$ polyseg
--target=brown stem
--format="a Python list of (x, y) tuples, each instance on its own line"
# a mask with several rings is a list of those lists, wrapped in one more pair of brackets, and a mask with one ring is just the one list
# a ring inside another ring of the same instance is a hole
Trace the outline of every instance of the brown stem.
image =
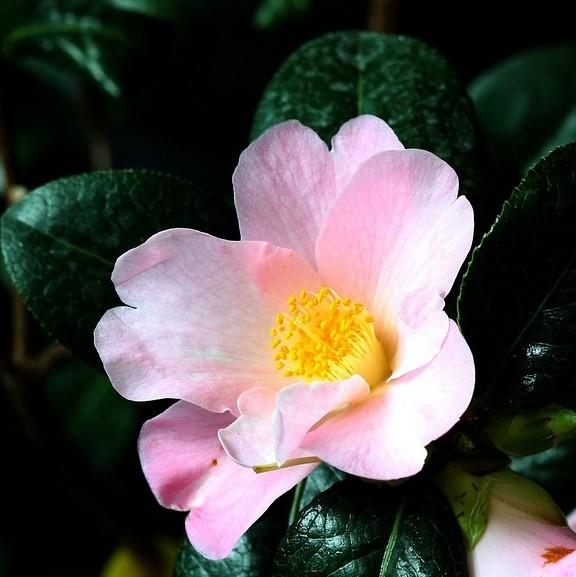
[(395, 0), (371, 0), (368, 22), (368, 29), (372, 31), (383, 33), (391, 33), (395, 31), (396, 17), (396, 4)]
[(8, 192), (12, 187), (16, 185), (11, 152), (8, 142), (7, 129), (5, 122), (5, 115), (3, 114), (5, 105), (5, 94), (0, 90), (0, 162), (4, 171), (6, 193), (7, 202), (9, 198)]

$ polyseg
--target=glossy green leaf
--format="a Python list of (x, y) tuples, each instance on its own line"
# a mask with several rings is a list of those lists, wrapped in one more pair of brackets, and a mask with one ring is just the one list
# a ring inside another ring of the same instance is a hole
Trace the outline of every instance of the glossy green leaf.
[(470, 264), (462, 282), (458, 305), (460, 325), (474, 355), (477, 374), (476, 388), (484, 400), (493, 391), (495, 396), (494, 400), (512, 410), (543, 406), (558, 396), (574, 389), (576, 380), (576, 143), (556, 149), (532, 168), (506, 203), (494, 226), (475, 250)]
[(59, 10), (52, 8), (48, 11), (42, 11), (32, 20), (25, 22), (9, 31), (4, 38), (2, 45), (4, 56), (26, 65), (33, 65), (36, 60), (47, 62), (56, 67), (64, 67), (79, 70), (86, 75), (111, 96), (119, 96), (120, 90), (117, 75), (117, 65), (119, 57), (126, 48), (125, 36), (119, 28), (107, 23), (98, 16)]
[(573, 437), (558, 446), (536, 455), (518, 458), (514, 458), (511, 465), (511, 469), (528, 477), (548, 491), (566, 514), (570, 513), (576, 506), (576, 469), (574, 465), (576, 461), (576, 438)]
[(122, 398), (112, 387), (108, 379), (99, 372), (78, 361), (70, 361), (54, 370), (45, 383), (46, 396), (54, 414), (58, 416), (66, 432), (96, 470), (104, 472), (108, 471), (122, 460), (128, 450), (133, 450), (139, 429), (138, 405)]
[(318, 496), (305, 508), (280, 544), (275, 564), (274, 577), (398, 577), (465, 577), (467, 573), (465, 552), (459, 527), (444, 496), (432, 485), (420, 481), (393, 488), (368, 483), (355, 479), (347, 479)]
[(141, 14), (148, 17), (166, 20), (174, 20), (183, 14), (190, 3), (189, 0), (104, 0), (111, 6), (120, 10)]
[(373, 114), (388, 122), (406, 147), (427, 149), (448, 161), (459, 174), (462, 193), (469, 197), (475, 207), (477, 228), (484, 228), (491, 224), (501, 201), (485, 192), (481, 150), (471, 105), (452, 67), (438, 52), (421, 42), (411, 38), (367, 32), (344, 32), (330, 34), (306, 44), (291, 55), (278, 71), (267, 87), (256, 112), (252, 132), (253, 139), (272, 125), (290, 119), (297, 119), (315, 130), (327, 143), (345, 121), (362, 114)]
[(346, 474), (324, 463), (323, 463), (314, 470), (312, 474), (302, 481), (304, 486), (299, 506), (300, 509), (306, 506), (317, 496), (321, 493), (327, 490), (335, 484), (345, 479)]
[(309, 11), (312, 5), (312, 0), (261, 0), (261, 4), (255, 14), (254, 19), (256, 26), (263, 29), (272, 28), (284, 22), (298, 17)]
[(254, 524), (240, 540), (232, 552), (226, 559), (219, 561), (212, 561), (208, 560), (195, 551), (186, 538), (178, 553), (173, 577), (270, 577), (271, 568), (274, 552), (286, 528), (285, 515), (275, 515), (271, 511)]
[(51, 335), (73, 350), (91, 358), (95, 355), (93, 344), (93, 329), (104, 311), (120, 303), (109, 278), (116, 258), (160, 230), (175, 227), (199, 228), (223, 236), (230, 232), (233, 213), (228, 206), (193, 184), (170, 176), (144, 170), (121, 170), (91, 173), (57, 180), (40, 187), (6, 212), (2, 219), (1, 244), (6, 266), (13, 281), (28, 307)]
[(471, 84), (469, 90), (476, 107), (481, 127), (491, 148), (495, 162), (519, 170), (528, 166), (555, 147), (576, 140), (576, 76), (573, 71), (576, 60), (576, 44), (537, 49), (519, 54), (488, 69)]

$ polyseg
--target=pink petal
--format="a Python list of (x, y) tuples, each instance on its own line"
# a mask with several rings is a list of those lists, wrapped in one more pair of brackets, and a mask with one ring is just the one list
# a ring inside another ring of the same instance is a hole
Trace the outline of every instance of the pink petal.
[(246, 240), (265, 240), (279, 246), (296, 250), (311, 263), (315, 262), (314, 250), (317, 234), (326, 212), (336, 194), (333, 164), (328, 149), (315, 132), (296, 121), (288, 121), (270, 128), (247, 148), (241, 155), (233, 177), (236, 205), (242, 238)]
[(427, 453), (425, 446), (449, 430), (458, 420), (466, 408), (471, 398), (474, 384), (474, 367), (471, 353), (455, 323), (451, 322), (448, 334), (438, 354), (428, 365), (390, 382), (374, 391), (366, 401), (329, 419), (320, 426), (309, 433), (301, 444), (302, 448), (343, 471), (363, 477), (384, 480), (398, 479), (415, 474), (422, 468)]
[(221, 429), (218, 434), (221, 443), (230, 457), (240, 464), (249, 467), (260, 465), (272, 464), (276, 462), (275, 445), (272, 433), (273, 415), (276, 403), (276, 392), (273, 388), (261, 387), (256, 387), (241, 394), (238, 400), (238, 405), (240, 416), (226, 428)]
[(350, 404), (358, 402), (369, 394), (370, 388), (362, 377), (355, 375), (344, 381), (330, 382), (296, 383), (284, 388), (278, 392), (259, 387), (241, 394), (239, 401), (241, 416), (233, 423), (219, 433), (220, 439), (228, 454), (240, 464), (251, 467), (276, 463), (281, 464), (289, 459), (304, 456), (298, 449), (300, 442), (311, 428), (328, 414), (344, 408)]
[(314, 270), (296, 253), (260, 242), (229, 242), (193, 230), (172, 229), (155, 235), (145, 243), (120, 257), (114, 270), (113, 281), (122, 300), (133, 308), (119, 307), (107, 312), (96, 328), (95, 343), (111, 381), (121, 394), (132, 400), (147, 400), (161, 398), (180, 398), (215, 411), (237, 411), (236, 400), (241, 392), (259, 384), (281, 386), (286, 380), (275, 367), (269, 345), (269, 330), (275, 323), (275, 315), (286, 308), (288, 296), (305, 288), (317, 290), (321, 284)]
[(281, 463), (293, 456), (308, 431), (322, 419), (334, 411), (345, 410), (351, 405), (360, 402), (370, 394), (370, 387), (363, 378), (356, 374), (344, 381), (332, 382), (297, 383), (283, 389), (278, 393), (277, 408), (274, 417), (274, 427), (277, 439), (276, 456), (277, 461)]
[(571, 512), (567, 519), (568, 524), (573, 531), (576, 531), (576, 508), (575, 510)]
[[(448, 330), (447, 320), (441, 311), (444, 297), (449, 291), (472, 242), (473, 216), (471, 206), (463, 196), (457, 199), (458, 179), (453, 170), (442, 160), (428, 152), (417, 150), (382, 152), (363, 163), (348, 186), (335, 201), (320, 232), (317, 245), (317, 266), (325, 283), (341, 294), (363, 303), (375, 318), (380, 338), (388, 349), (398, 348), (398, 356), (391, 365), (396, 377), (428, 362), (437, 352)], [(400, 345), (411, 348), (400, 351)], [(403, 335), (407, 326), (409, 336)]]
[(152, 490), (162, 505), (176, 510), (190, 510), (186, 523), (186, 529), (192, 545), (205, 556), (211, 559), (220, 559), (227, 556), (243, 533), (262, 515), (274, 500), (294, 486), (314, 469), (314, 465), (299, 466), (260, 475), (233, 462), (226, 454), (218, 441), (217, 430), (232, 420), (230, 414), (214, 414), (184, 402), (178, 402), (163, 413), (144, 424), (139, 443), (139, 449), (143, 470)]
[(470, 577), (574, 577), (576, 573), (576, 535), (568, 527), (533, 518), (526, 510), (516, 507), (497, 497), (491, 497), (488, 524), (482, 538), (469, 554), (468, 559)]
[(386, 122), (372, 115), (362, 115), (343, 124), (332, 141), (332, 153), (336, 175), (336, 189), (342, 190), (363, 162), (378, 153), (389, 150), (403, 150), (404, 148), (393, 131)]

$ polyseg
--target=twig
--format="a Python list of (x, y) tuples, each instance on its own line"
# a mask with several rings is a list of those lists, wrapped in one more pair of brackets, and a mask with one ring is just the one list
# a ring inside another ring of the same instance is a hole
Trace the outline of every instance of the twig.
[(384, 33), (391, 33), (395, 31), (396, 17), (396, 4), (395, 0), (371, 0), (368, 22), (368, 29), (372, 31)]

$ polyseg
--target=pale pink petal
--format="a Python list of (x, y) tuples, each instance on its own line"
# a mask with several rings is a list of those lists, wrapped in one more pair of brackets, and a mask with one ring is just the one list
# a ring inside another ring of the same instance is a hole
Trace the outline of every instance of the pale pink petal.
[(401, 478), (416, 474), (422, 467), (427, 454), (425, 446), (446, 432), (457, 422), (471, 399), (474, 383), (474, 367), (471, 353), (455, 323), (451, 322), (448, 334), (438, 354), (428, 365), (389, 382), (374, 391), (366, 401), (325, 421), (322, 425), (310, 432), (301, 443), (302, 448), (341, 470), (356, 475), (373, 479), (388, 480)]
[(528, 517), (523, 510), (515, 508), (496, 498), (492, 498), (489, 511), (488, 525), (481, 539), (468, 556), (470, 577), (574, 577), (576, 573), (576, 536), (568, 527), (548, 523)]
[(310, 454), (298, 450), (300, 442), (311, 428), (330, 413), (342, 409), (365, 398), (370, 392), (369, 386), (362, 377), (355, 375), (344, 381), (304, 383), (296, 383), (284, 388), (277, 393), (273, 390), (259, 387), (243, 393), (239, 399), (240, 417), (233, 423), (219, 432), (219, 437), (228, 454), (239, 463), (249, 467), (283, 463), (290, 458), (298, 458)]
[(341, 190), (347, 184), (358, 168), (364, 161), (378, 153), (388, 150), (403, 150), (404, 148), (393, 131), (387, 123), (375, 116), (369, 115), (363, 115), (350, 120), (342, 125), (338, 132), (332, 140), (332, 153), (336, 176), (336, 189)]
[(360, 402), (370, 394), (370, 388), (367, 382), (357, 374), (344, 381), (331, 382), (297, 383), (281, 390), (278, 394), (276, 411), (274, 417), (274, 427), (276, 439), (276, 460), (281, 463), (292, 457), (308, 431), (322, 419), (334, 411), (349, 409), (354, 404)]
[(568, 524), (573, 531), (576, 531), (576, 508), (575, 510), (571, 512), (567, 519)]
[(314, 131), (295, 121), (288, 121), (270, 128), (247, 148), (241, 155), (233, 177), (236, 204), (242, 240), (264, 240), (276, 245), (297, 251), (311, 263), (315, 263), (314, 248), (318, 232), (327, 210), (336, 194), (333, 163), (327, 147)]
[(249, 467), (276, 463), (275, 444), (272, 431), (273, 416), (276, 404), (276, 391), (269, 387), (256, 387), (241, 394), (238, 400), (238, 405), (240, 416), (226, 428), (219, 431), (219, 438), (223, 446), (232, 459), (245, 466)]
[[(399, 376), (428, 362), (438, 350), (444, 339), (449, 324), (441, 311), (443, 302), (471, 245), (473, 229), (473, 213), (469, 203), (463, 196), (457, 199), (458, 179), (453, 170), (442, 160), (428, 152), (417, 150), (383, 152), (369, 159), (361, 165), (348, 186), (333, 203), (320, 232), (317, 245), (317, 265), (323, 280), (340, 294), (363, 303), (374, 316), (380, 338), (388, 350), (398, 349), (397, 358), (391, 359), (394, 376)], [(406, 328), (409, 336), (402, 334)]]
[(321, 283), (315, 271), (296, 253), (260, 242), (230, 242), (188, 229), (173, 229), (155, 235), (145, 243), (120, 257), (114, 270), (113, 281), (122, 300), (131, 307), (118, 307), (107, 312), (96, 328), (95, 344), (112, 383), (122, 395), (133, 400), (147, 400), (161, 398), (180, 398), (215, 411), (237, 411), (236, 400), (241, 392), (259, 384), (281, 386), (286, 380), (275, 367), (269, 345), (269, 330), (275, 323), (275, 315), (286, 308), (288, 296), (305, 288), (317, 290)]
[(214, 414), (184, 402), (179, 402), (160, 415), (144, 424), (139, 443), (139, 451), (144, 473), (153, 491), (162, 505), (173, 509), (190, 511), (186, 521), (187, 534), (194, 547), (205, 556), (211, 559), (221, 559), (228, 555), (240, 537), (266, 510), (274, 500), (294, 486), (314, 469), (314, 465), (303, 465), (259, 475), (235, 463), (226, 455), (217, 438), (217, 430), (232, 420), (230, 414)]

